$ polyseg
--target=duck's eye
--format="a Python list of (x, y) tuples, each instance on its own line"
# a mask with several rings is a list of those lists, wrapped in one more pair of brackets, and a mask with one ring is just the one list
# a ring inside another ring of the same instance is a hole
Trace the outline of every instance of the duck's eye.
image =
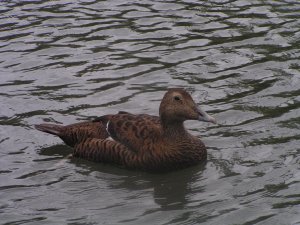
[(177, 102), (178, 100), (179, 102), (180, 98), (179, 96), (175, 96), (174, 98)]

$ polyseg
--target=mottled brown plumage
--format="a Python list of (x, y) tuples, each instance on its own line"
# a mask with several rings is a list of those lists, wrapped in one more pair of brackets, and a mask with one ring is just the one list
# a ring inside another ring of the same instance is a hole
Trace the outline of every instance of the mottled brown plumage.
[[(186, 120), (197, 120), (216, 123), (214, 119), (203, 111), (199, 109), (191, 97), (184, 89), (174, 88), (168, 90), (164, 96), (160, 105), (159, 116), (154, 116), (143, 114), (136, 115), (125, 112), (119, 112), (118, 114), (102, 116), (91, 122), (80, 123), (66, 126), (47, 124), (35, 125), (38, 130), (56, 135), (60, 137), (67, 144), (74, 148), (73, 156), (99, 162), (115, 164), (128, 168), (150, 171), (163, 171), (181, 168), (196, 164), (206, 159), (207, 152), (205, 146), (200, 139), (188, 133), (184, 127), (183, 122)], [(111, 136), (112, 140), (106, 138)]]

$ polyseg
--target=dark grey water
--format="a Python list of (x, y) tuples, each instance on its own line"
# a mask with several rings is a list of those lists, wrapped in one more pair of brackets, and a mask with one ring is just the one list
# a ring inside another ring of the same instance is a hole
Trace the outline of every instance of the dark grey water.
[[(64, 0), (50, 1), (34, 0), (0, 1), (0, 202), (0, 224), (196, 224), (217, 225), (246, 224), (275, 225), (300, 224), (300, 61), (300, 5), (298, 0), (216, 0), (154, 1), (146, 0), (126, 1)], [(32, 125), (43, 122), (72, 123), (92, 117), (123, 110), (138, 113), (157, 114), (159, 102), (167, 87), (179, 87), (189, 88), (198, 103), (219, 120), (219, 125), (186, 122), (186, 126), (195, 134), (201, 137), (208, 147), (209, 155), (206, 165), (161, 175), (130, 171), (65, 157), (71, 152), (59, 139), (34, 130)]]

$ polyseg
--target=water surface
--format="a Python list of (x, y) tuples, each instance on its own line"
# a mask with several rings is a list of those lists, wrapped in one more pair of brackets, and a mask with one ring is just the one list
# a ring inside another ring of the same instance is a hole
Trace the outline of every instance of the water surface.
[[(300, 6), (298, 0), (265, 0), (165, 1), (98, 1), (94, 0), (78, 1), (62, 0), (52, 1), (30, 0), (0, 1), (0, 209), (0, 224), (203, 224), (212, 225), (249, 224), (274, 225), (300, 224), (300, 140), (300, 53), (299, 49), (300, 27)], [(185, 125), (194, 134), (202, 138), (208, 148), (208, 160), (206, 164), (166, 174), (151, 174), (126, 170), (67, 157), (71, 150), (57, 138), (34, 130), (33, 124), (47, 122), (70, 124), (104, 114), (122, 110), (137, 113), (157, 114), (160, 101), (167, 87), (183, 87), (189, 90), (198, 103), (219, 121), (218, 125), (190, 122)]]

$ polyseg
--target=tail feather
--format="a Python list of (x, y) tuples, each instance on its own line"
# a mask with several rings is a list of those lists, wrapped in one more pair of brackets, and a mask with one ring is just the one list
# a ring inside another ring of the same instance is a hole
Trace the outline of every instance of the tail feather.
[(62, 128), (64, 126), (53, 124), (37, 124), (39, 125), (34, 125), (34, 126), (37, 130), (51, 134), (58, 136), (62, 135), (61, 134)]

